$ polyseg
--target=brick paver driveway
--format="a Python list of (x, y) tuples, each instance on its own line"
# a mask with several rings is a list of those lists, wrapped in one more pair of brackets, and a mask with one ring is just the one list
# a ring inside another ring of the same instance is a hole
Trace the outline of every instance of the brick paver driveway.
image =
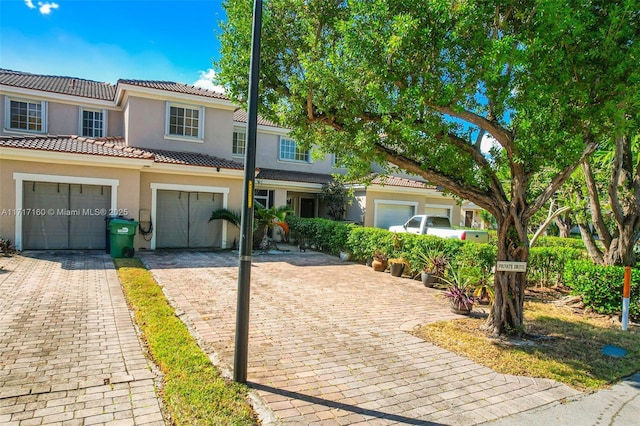
[[(436, 290), (424, 288), (419, 282), (373, 271), (363, 265), (340, 262), (337, 258), (314, 252), (300, 253), (294, 251), (280, 255), (255, 255), (252, 271), (248, 380), (272, 414), (271, 422), (289, 424), (430, 424), (470, 425), (533, 408), (577, 394), (574, 390), (549, 380), (524, 378), (503, 375), (425, 342), (407, 332), (416, 324), (454, 317)], [(229, 253), (143, 253), (143, 260), (168, 294), (179, 314), (191, 327), (210, 353), (214, 354), (228, 371), (233, 362), (238, 255)]]
[(0, 258), (0, 302), (0, 425), (29, 425), (52, 424), (77, 425), (164, 425), (154, 386), (155, 375), (150, 369), (138, 338), (111, 257), (100, 252), (81, 252), (70, 254), (62, 252), (31, 252), (9, 258)]

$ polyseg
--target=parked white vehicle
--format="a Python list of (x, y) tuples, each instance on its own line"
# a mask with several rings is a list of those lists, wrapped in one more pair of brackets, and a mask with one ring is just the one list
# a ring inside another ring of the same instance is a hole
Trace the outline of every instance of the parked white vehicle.
[(415, 215), (408, 220), (405, 224), (401, 225), (391, 226), (388, 230), (392, 232), (421, 234), (432, 235), (444, 238), (454, 238), (467, 241), (471, 241), (481, 243), (488, 243), (488, 232), (480, 230), (452, 229), (449, 217), (425, 215)]

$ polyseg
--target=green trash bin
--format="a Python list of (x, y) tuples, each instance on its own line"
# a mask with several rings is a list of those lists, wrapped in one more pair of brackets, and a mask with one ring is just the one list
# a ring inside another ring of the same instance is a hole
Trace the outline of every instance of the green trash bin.
[(133, 257), (134, 253), (134, 248), (133, 243), (138, 223), (137, 221), (115, 218), (109, 221), (110, 241), (110, 253), (113, 258), (127, 257), (128, 258)]

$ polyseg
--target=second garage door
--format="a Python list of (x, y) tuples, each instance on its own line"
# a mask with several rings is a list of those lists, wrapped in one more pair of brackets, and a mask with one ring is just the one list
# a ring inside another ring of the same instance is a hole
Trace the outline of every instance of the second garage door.
[(377, 228), (387, 229), (393, 225), (403, 225), (409, 218), (415, 214), (415, 209), (414, 205), (398, 204), (390, 204), (380, 203), (376, 206), (374, 223)]
[(156, 243), (156, 248), (209, 248), (221, 246), (221, 225), (220, 221), (209, 222), (212, 211), (221, 208), (223, 203), (223, 195), (214, 193), (164, 190), (158, 190), (157, 194)]

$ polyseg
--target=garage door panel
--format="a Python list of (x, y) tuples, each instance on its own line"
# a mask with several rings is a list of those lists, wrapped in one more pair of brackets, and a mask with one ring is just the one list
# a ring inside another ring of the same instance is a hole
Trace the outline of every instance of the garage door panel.
[(71, 248), (100, 249), (104, 249), (106, 242), (106, 225), (105, 218), (110, 206), (111, 188), (102, 186), (71, 184), (69, 189), (70, 193), (70, 211), (72, 214), (69, 218), (69, 236)]
[(23, 184), (23, 203), (25, 215), (23, 217), (23, 248), (28, 249), (69, 249), (69, 218), (61, 212), (68, 210), (68, 198), (69, 184), (64, 184), (41, 182), (25, 182)]
[(393, 225), (400, 225), (406, 222), (411, 216), (415, 215), (415, 209), (414, 205), (398, 204), (389, 204), (379, 203), (376, 208), (375, 227), (379, 228), (386, 229)]
[(189, 247), (195, 248), (216, 247), (220, 246), (220, 234), (221, 225), (220, 221), (215, 221), (209, 222), (212, 211), (222, 207), (222, 198), (221, 194), (205, 193), (200, 192), (198, 193), (190, 193), (189, 204)]
[(450, 211), (451, 213), (451, 211), (449, 207), (425, 207), (424, 210), (424, 214), (426, 215), (439, 216), (447, 217), (451, 219)]
[(183, 248), (188, 247), (188, 214), (189, 192), (159, 190), (157, 193), (157, 216), (156, 220), (157, 238), (157, 248)]

